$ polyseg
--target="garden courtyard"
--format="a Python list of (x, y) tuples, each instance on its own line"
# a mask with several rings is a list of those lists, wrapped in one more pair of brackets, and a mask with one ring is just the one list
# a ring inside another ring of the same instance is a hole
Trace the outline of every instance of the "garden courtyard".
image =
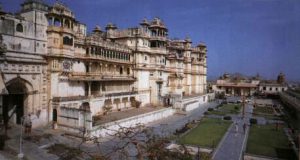
[[(242, 111), (242, 104), (236, 104), (232, 103), (228, 104), (221, 104), (213, 108), (209, 108), (204, 114), (204, 117), (197, 123), (192, 125), (187, 123), (187, 129), (181, 134), (177, 140), (177, 143), (189, 146), (212, 149), (211, 156), (213, 160), (241, 157), (242, 155), (254, 158), (263, 157), (273, 159), (288, 159), (290, 160), (297, 159), (297, 155), (293, 149), (289, 136), (289, 131), (287, 123), (284, 117), (283, 108), (277, 107), (281, 105), (269, 105), (271, 104), (257, 106), (253, 107), (253, 104), (245, 104), (245, 119), (241, 119)], [(243, 131), (244, 124), (246, 124), (246, 130)], [(260, 100), (260, 102), (264, 102), (264, 100)], [(269, 102), (271, 100), (265, 99)]]
[(221, 119), (207, 118), (203, 118), (200, 122), (198, 126), (194, 128), (189, 132), (180, 138), (178, 141), (181, 144), (185, 144), (203, 147), (208, 148), (215, 148), (218, 144), (227, 130), (231, 123), (231, 121), (226, 121)]
[(266, 125), (253, 125), (251, 126), (249, 135), (248, 140), (246, 152), (252, 154), (265, 156), (270, 157), (274, 157), (282, 159), (296, 159), (296, 156), (290, 145), (287, 137), (285, 134), (284, 130), (284, 126), (277, 127), (275, 124), (270, 124)]

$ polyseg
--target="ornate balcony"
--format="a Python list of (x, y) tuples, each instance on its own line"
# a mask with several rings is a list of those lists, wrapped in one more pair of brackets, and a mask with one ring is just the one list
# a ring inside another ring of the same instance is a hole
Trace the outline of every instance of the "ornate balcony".
[(69, 75), (69, 80), (74, 81), (135, 81), (136, 79), (131, 74), (129, 75), (116, 75), (109, 73), (95, 73), (91, 72), (87, 73), (83, 72), (74, 72)]

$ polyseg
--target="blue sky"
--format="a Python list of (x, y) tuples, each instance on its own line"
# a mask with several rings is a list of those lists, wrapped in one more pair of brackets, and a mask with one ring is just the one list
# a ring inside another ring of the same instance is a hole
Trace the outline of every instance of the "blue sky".
[[(135, 27), (144, 18), (152, 19), (154, 17), (161, 17), (169, 29), (169, 36), (172, 38), (181, 38), (190, 37), (193, 41), (195, 45), (201, 41), (206, 43), (208, 47), (208, 77), (217, 77), (226, 72), (232, 73), (239, 72), (248, 75), (254, 75), (258, 73), (263, 76), (270, 79), (275, 79), (279, 72), (284, 72), (289, 80), (300, 80), (300, 0), (60, 0), (73, 10), (78, 20), (88, 25), (88, 30), (92, 30), (95, 25), (100, 25), (103, 29), (108, 22), (116, 23), (119, 28)], [(0, 0), (5, 11), (15, 12), (20, 9), (19, 4), (24, 0)], [(56, 1), (44, 0), (49, 4), (53, 4)]]

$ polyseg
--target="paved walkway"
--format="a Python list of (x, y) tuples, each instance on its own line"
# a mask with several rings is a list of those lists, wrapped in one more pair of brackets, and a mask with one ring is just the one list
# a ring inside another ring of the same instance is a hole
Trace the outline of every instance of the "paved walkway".
[[(151, 123), (147, 124), (147, 126), (153, 128), (154, 133), (159, 136), (168, 136), (174, 134), (175, 130), (180, 128), (184, 126), (188, 121), (197, 120), (201, 119), (201, 118), (208, 107), (214, 107), (217, 105), (214, 101), (210, 103), (204, 104), (200, 107), (190, 112), (185, 115), (176, 114), (163, 119), (158, 120)], [(26, 158), (32, 160), (56, 160), (60, 159), (56, 155), (50, 154), (44, 149), (40, 148), (43, 144), (36, 144), (29, 141), (23, 141), (23, 152)], [(11, 149), (18, 152), (19, 150), (19, 134), (20, 128), (18, 126), (8, 132), (11, 138), (6, 144)], [(65, 137), (59, 136), (59, 134), (52, 133), (57, 136), (55, 136), (50, 140), (54, 143), (66, 143), (72, 146), (76, 146), (79, 144), (77, 139), (73, 141)], [(119, 140), (112, 140), (101, 143), (101, 149), (100, 149), (102, 153), (106, 153), (110, 152), (114, 145), (118, 144)], [(91, 145), (87, 144), (84, 144), (82, 149), (86, 150), (93, 153), (99, 153), (99, 149), (95, 144)], [(0, 159), (8, 160), (12, 160), (16, 159), (16, 155), (12, 156), (12, 155), (8, 156), (0, 153)], [(36, 134), (41, 134), (45, 132), (40, 130), (36, 129), (32, 131)], [(47, 141), (47, 142), (44, 144), (48, 144), (52, 142)]]
[(247, 105), (246, 108), (245, 118), (243, 119), (242, 120), (241, 115), (233, 117), (233, 121), (237, 123), (238, 127), (238, 131), (236, 133), (236, 127), (235, 123), (231, 125), (224, 137), (217, 148), (216, 149), (213, 155), (213, 159), (216, 160), (241, 160), (243, 151), (244, 148), (247, 140), (247, 136), (249, 131), (249, 126), (247, 128), (244, 134), (243, 125), (245, 123), (249, 125), (249, 118), (250, 119), (252, 115), (252, 111), (253, 107), (251, 105)]

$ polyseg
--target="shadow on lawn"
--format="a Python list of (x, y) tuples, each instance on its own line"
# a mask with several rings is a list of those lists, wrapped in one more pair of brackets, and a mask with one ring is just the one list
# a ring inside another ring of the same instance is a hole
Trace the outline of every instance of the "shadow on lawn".
[(274, 149), (276, 150), (277, 157), (279, 158), (291, 160), (297, 160), (297, 157), (295, 153), (292, 149), (284, 148), (278, 148)]

